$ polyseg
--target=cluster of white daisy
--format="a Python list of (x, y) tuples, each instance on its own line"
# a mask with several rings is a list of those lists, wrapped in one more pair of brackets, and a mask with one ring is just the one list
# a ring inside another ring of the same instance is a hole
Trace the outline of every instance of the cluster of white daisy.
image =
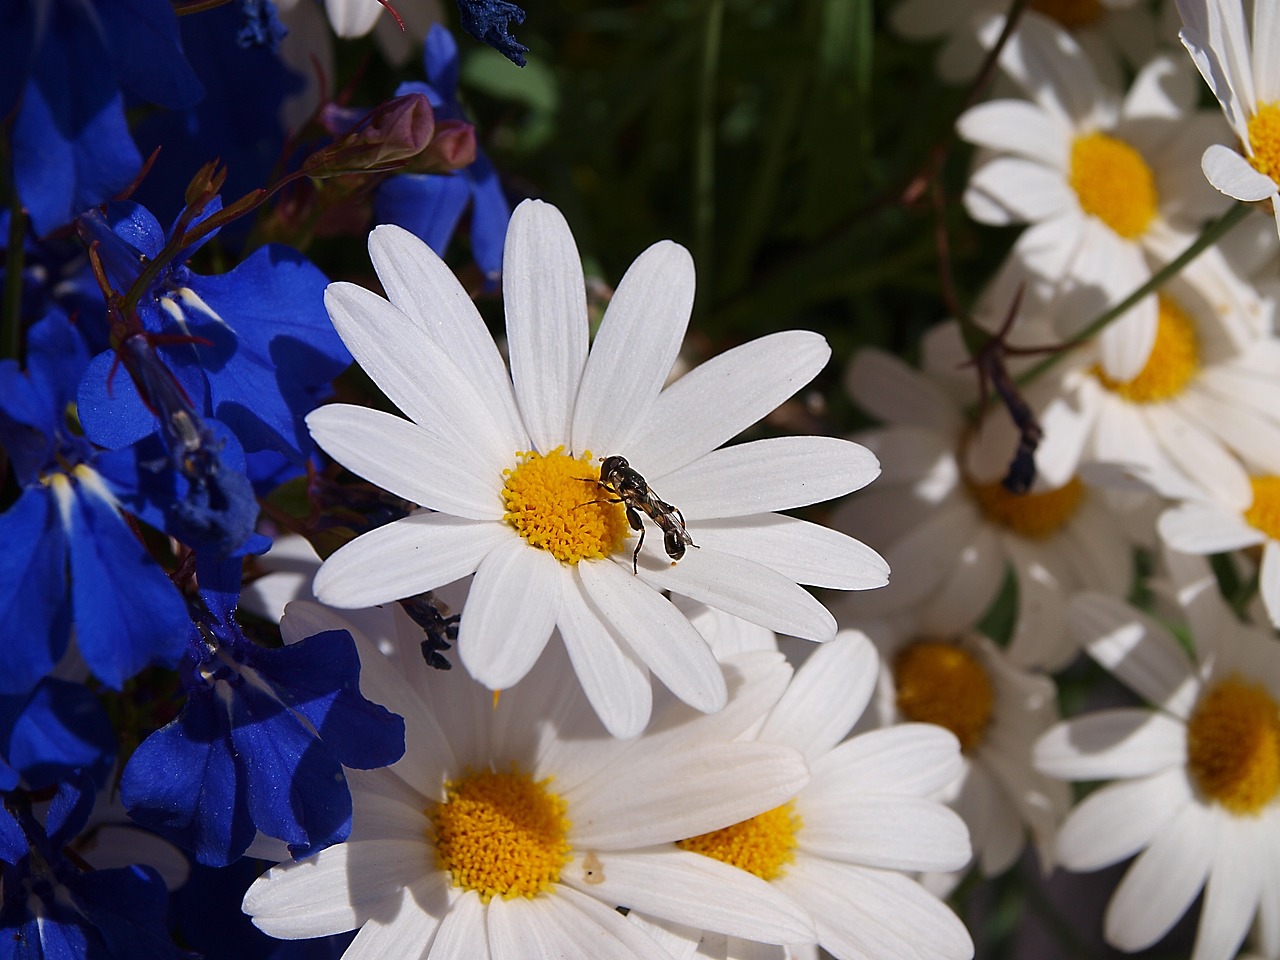
[[(964, 205), (982, 223), (1027, 226), (966, 323), (944, 322), (924, 337), (920, 370), (877, 350), (855, 356), (845, 378), (854, 400), (886, 425), (848, 440), (809, 436), (732, 441), (810, 382), (831, 358), (822, 336), (791, 330), (743, 344), (673, 379), (694, 299), (694, 263), (679, 244), (659, 242), (633, 262), (592, 336), (581, 261), (567, 223), (553, 206), (529, 200), (514, 212), (504, 254), (505, 341), (499, 346), (457, 278), (422, 242), (396, 227), (378, 227), (368, 245), (385, 297), (346, 282), (328, 288), (329, 314), (354, 358), (404, 416), (338, 403), (315, 410), (307, 425), (329, 457), (418, 509), (345, 544), (312, 572), (261, 579), (247, 596), (281, 620), (286, 643), (326, 629), (350, 629), (361, 651), (361, 692), (406, 718), (406, 756), (387, 770), (348, 772), (355, 812), (349, 841), (266, 872), (243, 902), (258, 928), (288, 940), (359, 930), (345, 958), (804, 958), (971, 958), (974, 942), (944, 900), (971, 867), (992, 878), (1018, 862), (1030, 835), (1041, 869), (1095, 870), (1139, 854), (1106, 910), (1106, 940), (1137, 951), (1161, 939), (1204, 890), (1194, 960), (1228, 960), (1242, 947), (1280, 958), (1280, 427), (1276, 228), (1263, 214), (1228, 213), (1234, 200), (1268, 203), (1280, 222), (1280, 4), (1257, 0), (1251, 32), (1239, 0), (1179, 0), (1181, 32), (1137, 3), (1035, 3), (1006, 38), (1001, 11), (987, 1), (904, 0), (895, 19), (905, 33), (947, 36), (944, 72), (963, 77), (999, 41), (1002, 98), (975, 105), (958, 120), (959, 136), (979, 148)], [(1133, 690), (1133, 703), (1060, 721), (1055, 679), (1085, 653)], [(421, 631), (395, 602), (428, 593), (457, 613), (458, 672), (433, 671), (420, 654)], [(1169, 266), (1220, 217), (1240, 225), (1098, 331), (1094, 325)], [(783, 514), (852, 494), (824, 526)], [(778, 651), (777, 634), (819, 643), (798, 668)], [(1227, 606), (1219, 587), (1256, 581), (1256, 601)], [(1114, 781), (1073, 805), (1071, 781)], [(1203, 111), (1197, 68), (1224, 109)], [(1062, 345), (1047, 364), (1018, 348)], [(974, 330), (986, 329), (987, 355), (973, 364)]]

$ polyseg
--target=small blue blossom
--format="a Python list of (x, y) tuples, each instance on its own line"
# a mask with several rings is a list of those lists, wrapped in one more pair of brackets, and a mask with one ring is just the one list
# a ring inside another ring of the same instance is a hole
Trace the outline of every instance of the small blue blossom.
[(241, 0), (240, 5), (242, 24), (236, 35), (236, 42), (241, 47), (261, 46), (273, 53), (277, 52), (280, 42), (288, 31), (279, 19), (274, 3), (269, 0)]
[[(441, 174), (405, 174), (391, 178), (377, 190), (374, 207), (376, 222), (397, 224), (415, 234), (442, 256), (466, 210), (471, 207), (471, 253), (490, 284), (495, 283), (500, 273), (507, 226), (511, 213), (496, 171), (484, 152), (477, 146), (475, 160), (463, 170)], [(448, 30), (437, 24), (429, 31), (424, 44), (424, 68), (429, 82), (406, 82), (396, 90), (397, 97), (416, 92), (427, 95), (438, 121), (465, 120), (465, 113), (457, 100), (458, 54), (457, 44)]]
[(82, 864), (73, 862), (62, 852), (87, 822), (95, 797), (92, 781), (83, 774), (60, 783), (41, 824), (25, 794), (8, 794), (0, 811), (0, 889), (0, 960), (174, 960), (187, 956), (170, 941), (166, 931), (167, 892), (163, 881), (152, 868), (139, 865), (116, 869), (86, 870)]
[(0, 618), (10, 635), (24, 641), (0, 644), (0, 692), (18, 694), (28, 692), (65, 654), (73, 621), (80, 653), (95, 676), (115, 689), (148, 664), (175, 665), (181, 656), (189, 620), (182, 597), (127, 524), (101, 453), (75, 430), (67, 415), (88, 356), (84, 343), (64, 316), (52, 312), (28, 331), (28, 369), (23, 373), (14, 361), (0, 361), (0, 443), (8, 453), (21, 494), (0, 519), (0, 609)]
[(526, 62), (523, 54), (529, 49), (510, 35), (508, 23), (513, 20), (516, 24), (522, 24), (527, 16), (522, 8), (505, 0), (457, 0), (461, 23), (465, 31), (475, 39), (492, 47), (522, 68)]
[(296, 858), (345, 840), (351, 828), (351, 798), (342, 767), (369, 769), (392, 764), (404, 754), (403, 720), (364, 698), (359, 691), (360, 664), (354, 641), (347, 631), (327, 631), (278, 649), (262, 647), (245, 638), (230, 611), (227, 584), (240, 565), (223, 565), (218, 570), (202, 567), (201, 582), (215, 585), (208, 603), (215, 616), (193, 628), (191, 651), (182, 671), (188, 698), (178, 718), (146, 739), (128, 761), (121, 784), (121, 797), (134, 820), (194, 853), (198, 862), (215, 866), (231, 863), (242, 855), (258, 832), (284, 841)]
[(103, 782), (114, 760), (116, 745), (115, 733), (99, 699), (84, 685), (56, 677), (44, 677), (29, 694), (0, 695), (0, 790), (11, 790), (20, 780), (27, 788), (35, 790), (51, 786), (80, 768), (89, 773), (95, 782)]
[[(195, 273), (184, 262), (203, 240), (174, 257), (140, 298), (137, 315), (154, 348), (200, 417), (227, 425), (245, 452), (276, 451), (300, 469), (313, 448), (303, 418), (325, 395), (333, 378), (350, 364), (350, 357), (331, 325), (322, 299), (328, 279), (300, 253), (277, 244), (258, 248), (228, 273), (206, 276)], [(119, 358), (109, 351), (93, 359), (78, 398), (87, 436), (112, 449), (140, 440), (156, 431), (156, 417), (126, 376), (111, 376)], [(96, 211), (80, 219), (81, 235), (94, 242), (109, 282), (116, 291), (126, 291), (138, 280), (146, 262), (158, 256), (166, 243), (166, 233), (146, 209), (135, 203), (110, 204), (105, 215)], [(201, 216), (209, 216), (219, 208), (213, 203)]]

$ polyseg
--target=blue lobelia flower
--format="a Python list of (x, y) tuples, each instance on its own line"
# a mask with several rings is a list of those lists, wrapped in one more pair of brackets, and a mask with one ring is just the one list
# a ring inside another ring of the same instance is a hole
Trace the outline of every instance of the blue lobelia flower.
[(365, 699), (359, 691), (360, 664), (353, 638), (345, 630), (326, 631), (277, 649), (257, 645), (243, 635), (232, 612), (240, 564), (201, 565), (200, 582), (211, 616), (193, 628), (191, 651), (182, 671), (188, 698), (178, 718), (146, 739), (130, 758), (121, 781), (121, 797), (132, 818), (194, 854), (199, 862), (217, 867), (238, 860), (259, 832), (283, 841), (296, 858), (346, 840), (351, 828), (351, 798), (342, 767), (370, 769), (395, 763), (404, 753), (404, 724), (400, 717)]
[(10, 640), (0, 644), (0, 693), (25, 694), (63, 657), (74, 621), (80, 654), (94, 675), (115, 689), (148, 664), (175, 665), (183, 653), (189, 621), (184, 601), (162, 569), (152, 559), (121, 513), (110, 454), (103, 454), (78, 433), (67, 414), (89, 356), (83, 342), (64, 315), (53, 312), (29, 329), (26, 372), (13, 361), (0, 361), (0, 443), (8, 453), (20, 495), (0, 518), (0, 619)]
[[(471, 209), (471, 253), (490, 284), (499, 276), (510, 209), (494, 167), (482, 150), (477, 147), (474, 161), (463, 170), (442, 174), (406, 174), (393, 177), (380, 186), (373, 202), (376, 222), (397, 224), (415, 234), (442, 256), (468, 205)], [(450, 31), (437, 24), (430, 29), (424, 44), (424, 68), (429, 81), (401, 83), (396, 96), (420, 92), (428, 97), (438, 121), (465, 120), (464, 112), (457, 100), (458, 50)]]
[(84, 685), (57, 677), (42, 678), (29, 693), (0, 695), (0, 791), (13, 789), (21, 781), (28, 789), (37, 790), (50, 787), (76, 770), (84, 770), (97, 783), (103, 783), (113, 763), (117, 744), (111, 722), (98, 697)]
[[(137, 302), (137, 319), (151, 344), (201, 418), (226, 425), (247, 454), (270, 450), (300, 469), (313, 448), (303, 418), (327, 395), (332, 379), (352, 362), (331, 324), (322, 299), (328, 278), (300, 253), (275, 243), (257, 249), (228, 273), (207, 276), (195, 273), (183, 262), (207, 240), (206, 236), (179, 253), (160, 271)], [(107, 279), (115, 291), (128, 291), (167, 244), (166, 232), (146, 209), (135, 203), (118, 203), (80, 218), (81, 236), (94, 243)], [(134, 443), (156, 432), (156, 416), (129, 378), (111, 375), (119, 355), (106, 351), (92, 360), (79, 394), (80, 414), (87, 436), (112, 450)], [(192, 224), (221, 209), (215, 201)]]
[(519, 24), (524, 22), (526, 14), (522, 8), (506, 0), (456, 0), (462, 25), (470, 36), (492, 47), (522, 68), (526, 63), (523, 53), (529, 49), (509, 34), (509, 20)]
[(25, 794), (7, 794), (0, 817), (0, 960), (174, 960), (189, 956), (173, 945), (166, 931), (167, 892), (163, 880), (152, 868), (139, 865), (115, 869), (89, 870), (63, 853), (67, 845), (85, 825), (95, 800), (91, 779), (82, 774), (60, 783), (41, 824)]
[(124, 94), (171, 108), (192, 106), (204, 92), (182, 53), (173, 6), (166, 0), (83, 0), (73, 3), (50, 3), (37, 0), (10, 0), (0, 18), (0, 117), (17, 107), (12, 129), (14, 185), (37, 233), (43, 235), (71, 221), (77, 214), (108, 199), (131, 182), (142, 162), (126, 124)]

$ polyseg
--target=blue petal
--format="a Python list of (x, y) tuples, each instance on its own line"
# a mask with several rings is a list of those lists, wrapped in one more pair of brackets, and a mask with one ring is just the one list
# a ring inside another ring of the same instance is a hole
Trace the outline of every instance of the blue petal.
[(256, 833), (240, 783), (235, 756), (230, 743), (226, 708), (209, 689), (197, 689), (191, 694), (179, 717), (146, 739), (133, 754), (125, 767), (120, 786), (121, 799), (133, 820), (195, 854), (197, 861), (212, 866), (224, 866), (241, 857)]
[(35, 49), (36, 4), (19, 2), (0, 5), (0, 117), (8, 116), (13, 109), (26, 77)]
[(75, 774), (60, 782), (45, 816), (45, 832), (51, 845), (56, 849), (67, 843), (84, 828), (95, 802), (96, 790), (87, 775)]
[(78, 647), (94, 675), (116, 690), (146, 665), (175, 666), (186, 648), (189, 618), (181, 595), (124, 522), (115, 506), (83, 484), (77, 484), (68, 535), (71, 545), (72, 592)]
[(496, 172), (486, 156), (478, 152), (475, 160), (465, 173), (471, 178), (473, 203), (471, 229), (472, 254), (477, 264), (491, 281), (496, 279), (501, 272), (504, 244), (511, 211)]
[(471, 188), (465, 176), (459, 173), (445, 174), (407, 174), (390, 178), (378, 190), (375, 196), (374, 213), (376, 222), (394, 224), (402, 227), (421, 239), (438, 254), (444, 254), (471, 196)]
[[(155, 432), (158, 425), (156, 416), (143, 402), (134, 383), (112, 351), (106, 351), (91, 360), (81, 380), (77, 397), (78, 414), (86, 437), (99, 446), (116, 449), (132, 444)], [(197, 411), (208, 413), (207, 391), (203, 371), (192, 363), (169, 367)]]
[(65, 406), (75, 398), (77, 384), (89, 360), (88, 350), (83, 339), (65, 315), (55, 309), (33, 325), (27, 334), (27, 358), (28, 376), (41, 399), (51, 412), (50, 421), (57, 428), (64, 427)]
[(163, 881), (155, 870), (146, 866), (136, 866), (94, 871), (68, 877), (65, 882), (72, 901), (85, 922), (93, 928), (104, 943), (109, 957), (133, 960), (176, 960), (187, 955), (172, 943), (166, 929), (168, 892)]
[(70, 618), (67, 603), (66, 561), (67, 546), (54, 498), (47, 487), (37, 485), (25, 491), (16, 503), (0, 517), (0, 543), (7, 545), (0, 552), (0, 620), (9, 639), (0, 644), (0, 693), (24, 693), (51, 670), (65, 651), (69, 637)]
[[(9, 740), (8, 761), (20, 772), (30, 789), (39, 789), (51, 785), (77, 769), (84, 769), (97, 781), (104, 780), (114, 759), (116, 740), (111, 722), (98, 698), (85, 685), (47, 676), (22, 703), (13, 723)], [(7, 709), (0, 707), (0, 713), (8, 713)]]
[(455, 99), (459, 73), (458, 48), (455, 40), (450, 32), (439, 23), (432, 25), (424, 41), (423, 65), (428, 81), (439, 93), (442, 97), (451, 101)]
[(172, 109), (192, 107), (204, 96), (203, 87), (185, 57), (179, 38), (178, 21), (172, 4), (166, 0), (98, 0), (94, 5), (112, 54), (112, 63), (121, 84), (141, 98)]
[(25, 834), (17, 820), (9, 809), (0, 803), (0, 861), (15, 865), (29, 853), (29, 843)]
[(279, 696), (291, 707), (309, 720), (325, 744), (345, 766), (357, 769), (371, 769), (397, 762), (404, 754), (404, 722), (399, 716), (364, 698), (359, 691), (360, 661), (353, 641), (348, 631), (336, 630), (317, 634), (285, 647), (257, 650), (254, 660), (259, 672), (272, 683)]

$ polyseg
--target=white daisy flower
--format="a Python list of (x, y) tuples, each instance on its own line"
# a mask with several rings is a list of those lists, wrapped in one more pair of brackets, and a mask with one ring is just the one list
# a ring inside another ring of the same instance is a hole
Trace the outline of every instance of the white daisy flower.
[[(988, 101), (965, 112), (956, 124), (961, 137), (986, 149), (963, 197), (969, 213), (981, 222), (999, 225), (1031, 224), (1014, 245), (1016, 260), (1030, 275), (1035, 298), (1054, 299), (1060, 336), (1070, 336), (1151, 278), (1151, 259), (1166, 263), (1191, 243), (1205, 220), (1221, 212), (1227, 202), (1204, 183), (1198, 160), (1205, 147), (1226, 135), (1219, 115), (1194, 109), (1196, 91), (1192, 73), (1169, 57), (1159, 57), (1142, 69), (1124, 99), (1099, 81), (1083, 51), (1066, 34), (1039, 20), (1024, 24), (1002, 52), (1001, 66), (1033, 99)], [(1157, 309), (1155, 296), (1149, 296), (1106, 329), (1099, 339), (1103, 367), (1114, 380), (1129, 380), (1142, 369), (1155, 337)]]
[[(1009, 651), (1012, 662), (1022, 668), (1059, 669), (1077, 653), (1065, 632), (1064, 607), (1072, 592), (1091, 587), (1124, 596), (1132, 576), (1132, 539), (1100, 497), (1074, 471), (1079, 455), (1058, 442), (1069, 435), (1044, 418), (1045, 437), (1036, 453), (1037, 483), (1025, 496), (1012, 494), (1001, 484), (1017, 442), (1004, 408), (993, 409), (977, 427), (970, 423), (961, 400), (943, 390), (940, 371), (952, 376), (960, 358), (934, 350), (936, 366), (920, 373), (889, 354), (866, 349), (855, 356), (845, 384), (856, 402), (888, 425), (857, 437), (879, 456), (885, 473), (876, 487), (840, 505), (832, 522), (842, 529), (859, 529), (871, 542), (882, 544), (895, 574), (889, 586), (849, 603), (850, 617), (861, 619), (914, 610), (922, 633), (952, 635), (978, 623), (995, 599), (1011, 569), (1017, 588), (1017, 614)], [(1057, 388), (1051, 378), (1042, 378), (1032, 388), (1053, 395)], [(1042, 396), (1029, 395), (1033, 407), (1043, 408)]]
[[(756, 743), (785, 744), (803, 752), (812, 772), (812, 781), (791, 800), (757, 816), (716, 831), (692, 836), (677, 845), (761, 878), (813, 917), (820, 947), (839, 960), (896, 960), (903, 957), (970, 958), (975, 950), (967, 930), (951, 910), (908, 875), (921, 871), (958, 869), (970, 860), (969, 836), (959, 816), (930, 797), (959, 774), (961, 766), (956, 737), (932, 724), (907, 724), (846, 738), (871, 698), (877, 672), (876, 650), (864, 634), (845, 630), (835, 641), (815, 650), (753, 736)], [(698, 946), (698, 957), (752, 960), (768, 954), (782, 958), (782, 951), (764, 951), (741, 932), (727, 936), (706, 930), (707, 924), (682, 925), (645, 916), (645, 929), (659, 928), (664, 936)]]
[[(620, 282), (589, 352), (584, 279), (572, 236), (559, 210), (528, 200), (513, 215), (506, 239), (503, 280), (511, 373), (461, 284), (426, 244), (397, 227), (379, 226), (370, 237), (370, 252), (389, 301), (354, 284), (334, 283), (325, 294), (332, 321), (356, 360), (409, 419), (340, 403), (315, 410), (306, 420), (318, 444), (344, 467), (427, 509), (363, 535), (328, 557), (315, 580), (315, 595), (332, 607), (365, 607), (415, 595), (475, 572), (459, 628), (458, 654), (471, 675), (492, 689), (508, 689), (529, 671), (557, 626), (585, 692), (612, 734), (632, 737), (645, 727), (651, 706), (650, 669), (679, 698), (705, 712), (722, 708), (727, 693), (713, 653), (663, 591), (688, 596), (783, 633), (821, 641), (835, 635), (835, 619), (799, 583), (839, 589), (875, 588), (888, 580), (885, 561), (859, 541), (811, 523), (772, 513), (832, 498), (869, 483), (880, 470), (873, 454), (857, 444), (825, 436), (763, 439), (716, 450), (807, 383), (825, 364), (831, 352), (822, 336), (804, 331), (780, 332), (735, 348), (662, 388), (681, 344), (693, 301), (694, 265), (683, 247), (663, 241), (642, 254)], [(656, 496), (651, 513), (685, 538), (663, 531), (598, 480), (604, 457), (624, 457)]]
[[(361, 692), (405, 717), (406, 755), (390, 769), (351, 773), (353, 822), (350, 840), (306, 859), (278, 864), (251, 886), (242, 905), (257, 927), (279, 939), (303, 939), (360, 929), (343, 958), (430, 957), (434, 960), (523, 960), (529, 956), (648, 960), (659, 955), (657, 945), (615, 910), (620, 904), (678, 922), (693, 922), (771, 942), (813, 941), (808, 915), (765, 881), (671, 845), (682, 837), (722, 827), (783, 804), (809, 781), (801, 754), (780, 744), (733, 742), (779, 700), (790, 674), (780, 653), (750, 653), (727, 666), (732, 692), (727, 708), (709, 717), (676, 703), (647, 735), (624, 743), (609, 738), (578, 689), (564, 686), (562, 654), (547, 655), (520, 686), (497, 695), (467, 678), (430, 670), (416, 654), (413, 626), (399, 609), (391, 608), (403, 632), (380, 641), (403, 647), (395, 660), (382, 656), (371, 639), (353, 631), (361, 656)], [(281, 627), (287, 636), (351, 626), (318, 604), (292, 604)]]
[(1242, 201), (1269, 201), (1280, 233), (1280, 6), (1266, 0), (1253, 3), (1252, 34), (1247, 23), (1243, 0), (1176, 0), (1184, 24), (1180, 36), (1206, 83), (1211, 88), (1241, 146), (1238, 151), (1219, 144), (1210, 146), (1203, 154), (1203, 172), (1209, 183), (1226, 195)]
[[(1100, 73), (1118, 83), (1126, 66), (1131, 68), (1148, 60), (1155, 50), (1155, 25), (1151, 12), (1136, 0), (1034, 0), (1022, 15), (1022, 21), (1047, 18), (1067, 30), (1088, 54)], [(902, 0), (891, 13), (890, 22), (896, 33), (913, 40), (941, 40), (935, 65), (939, 75), (947, 83), (960, 83), (973, 78), (988, 53), (980, 38), (983, 27), (995, 21), (1002, 30), (1008, 4), (997, 0)]]
[(1152, 706), (1099, 711), (1067, 721), (1050, 731), (1035, 745), (1036, 764), (1045, 772), (1068, 780), (1116, 781), (1088, 795), (1062, 823), (1057, 848), (1059, 862), (1070, 870), (1093, 871), (1138, 854), (1110, 901), (1103, 924), (1106, 940), (1126, 952), (1145, 949), (1163, 937), (1203, 890), (1204, 897), (1192, 960), (1230, 960), (1254, 922), (1262, 954), (1280, 957), (1280, 649), (1270, 632), (1242, 624), (1218, 597), (1216, 581), (1203, 560), (1170, 552), (1165, 557), (1192, 633), (1193, 657), (1166, 627), (1113, 597), (1087, 593), (1071, 601), (1070, 627), (1090, 655)]
[[(1032, 748), (1036, 739), (1059, 720), (1055, 686), (1049, 678), (1020, 669), (986, 636), (974, 631), (924, 634), (911, 614), (861, 625), (880, 651), (879, 679), (871, 713), (876, 726), (886, 727), (905, 722), (933, 723), (955, 734), (962, 750), (962, 770), (937, 796), (960, 814), (969, 829), (976, 863), (984, 877), (995, 877), (1010, 868), (1022, 853), (1029, 830), (1042, 870), (1047, 874), (1054, 866), (1053, 846), (1058, 825), (1071, 803), (1068, 785), (1043, 775), (1032, 767)], [(963, 872), (927, 875), (923, 882), (936, 893), (945, 897), (964, 876)]]

